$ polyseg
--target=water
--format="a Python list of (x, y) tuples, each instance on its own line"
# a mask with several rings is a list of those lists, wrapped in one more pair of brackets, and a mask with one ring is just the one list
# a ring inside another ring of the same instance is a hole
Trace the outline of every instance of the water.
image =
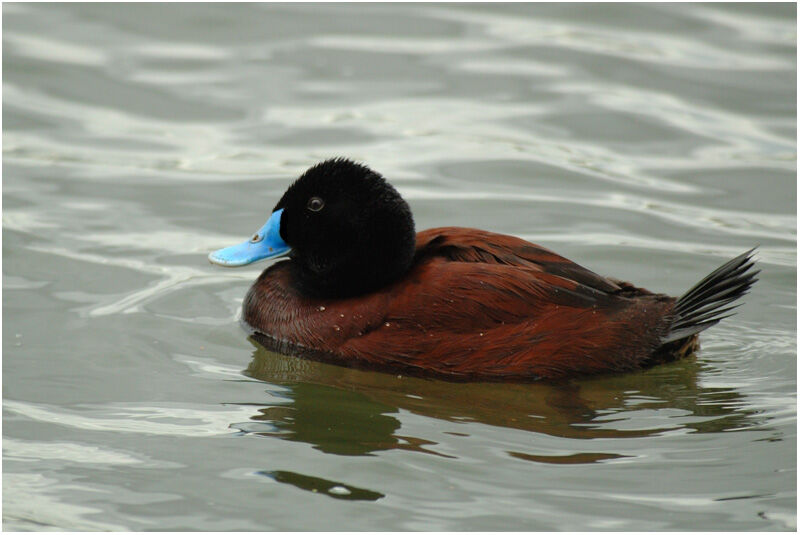
[[(796, 11), (795, 5), (373, 5), (3, 4), (3, 527), (8, 530), (330, 530), (530, 530), (599, 529), (794, 530), (796, 525)], [(250, 343), (236, 322), (242, 296), (263, 265), (233, 271), (208, 265), (207, 252), (239, 241), (258, 228), (291, 179), (312, 163), (337, 154), (359, 159), (388, 176), (412, 205), (419, 229), (444, 225), (474, 226), (525, 237), (598, 271), (678, 295), (723, 261), (760, 243), (761, 280), (737, 315), (704, 334), (698, 358), (628, 375), (577, 381), (567, 386), (455, 384), (349, 370), (270, 354)]]

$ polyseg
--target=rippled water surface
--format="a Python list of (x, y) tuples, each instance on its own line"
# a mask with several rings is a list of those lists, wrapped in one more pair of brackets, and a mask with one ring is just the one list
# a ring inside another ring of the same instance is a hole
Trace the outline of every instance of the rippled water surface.
[[(796, 38), (794, 5), (289, 5), (7, 4), (3, 5), (3, 520), (4, 529), (337, 530), (607, 529), (792, 530), (796, 524)], [(726, 259), (759, 244), (761, 279), (737, 315), (703, 334), (703, 350), (693, 359), (623, 376), (548, 385), (455, 384), (350, 370), (271, 354), (250, 343), (236, 321), (243, 294), (264, 265), (230, 271), (207, 264), (208, 251), (240, 241), (259, 226), (290, 181), (313, 162), (338, 154), (361, 160), (386, 175), (411, 203), (419, 229), (445, 225), (475, 226), (531, 239), (597, 271), (677, 296)]]

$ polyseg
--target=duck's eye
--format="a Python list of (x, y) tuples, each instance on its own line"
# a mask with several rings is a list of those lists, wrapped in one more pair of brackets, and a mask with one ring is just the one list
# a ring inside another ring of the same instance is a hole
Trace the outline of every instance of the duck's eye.
[(307, 204), (307, 208), (312, 211), (317, 212), (321, 210), (324, 206), (324, 202), (321, 198), (317, 197), (311, 197)]

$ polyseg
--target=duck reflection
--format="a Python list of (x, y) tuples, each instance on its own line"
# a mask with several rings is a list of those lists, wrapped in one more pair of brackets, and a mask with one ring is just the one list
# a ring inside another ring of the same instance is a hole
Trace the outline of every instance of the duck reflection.
[[(261, 429), (255, 428), (254, 433), (264, 436), (275, 436), (288, 440), (307, 443), (324, 452), (342, 455), (368, 455), (374, 451), (393, 449), (407, 449), (437, 454), (423, 448), (432, 442), (396, 435), (401, 423), (390, 414), (399, 412), (397, 408), (374, 401), (360, 392), (322, 384), (295, 382), (300, 378), (282, 383), (290, 387), (287, 397), (292, 400), (291, 404), (265, 407), (250, 419), (259, 422), (267, 422), (270, 426)], [(263, 376), (252, 374), (255, 378), (266, 380)], [(248, 431), (244, 426), (239, 426), (241, 430)]]
[[(731, 388), (703, 387), (698, 384), (698, 375), (703, 369), (702, 365), (691, 359), (628, 375), (551, 384), (453, 383), (350, 369), (271, 353), (252, 341), (255, 350), (245, 375), (265, 382), (285, 386), (288, 403), (261, 408), (252, 418), (255, 428), (241, 430), (310, 444), (321, 451), (341, 455), (369, 455), (382, 450), (402, 449), (443, 456), (432, 448), (436, 442), (399, 434), (401, 423), (395, 416), (401, 410), (450, 422), (474, 422), (576, 439), (648, 437), (679, 429), (702, 433), (754, 426), (755, 413), (746, 409), (743, 397)], [(585, 453), (548, 456), (508, 451), (509, 455), (519, 459), (556, 464), (592, 463), (625, 456), (613, 453)], [(658, 418), (658, 427), (630, 428), (637, 420), (629, 412), (677, 408), (674, 416)]]

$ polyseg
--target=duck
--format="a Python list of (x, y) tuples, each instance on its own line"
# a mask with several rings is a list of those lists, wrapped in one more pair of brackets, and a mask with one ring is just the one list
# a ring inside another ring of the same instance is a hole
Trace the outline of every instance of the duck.
[(273, 209), (267, 221), (248, 241), (209, 253), (209, 262), (226, 267), (244, 266), (263, 259), (281, 259), (264, 270), (243, 298), (241, 322), (252, 338), (269, 351), (359, 369), (453, 381), (517, 382), (558, 381), (581, 377), (632, 372), (693, 355), (699, 349), (698, 334), (733, 314), (734, 304), (757, 281), (753, 248), (723, 264), (678, 298), (647, 290), (614, 278), (601, 276), (550, 250), (517, 237), (472, 228), (440, 227), (417, 232), (409, 205), (383, 175), (347, 158), (330, 158), (311, 167), (290, 185)]

